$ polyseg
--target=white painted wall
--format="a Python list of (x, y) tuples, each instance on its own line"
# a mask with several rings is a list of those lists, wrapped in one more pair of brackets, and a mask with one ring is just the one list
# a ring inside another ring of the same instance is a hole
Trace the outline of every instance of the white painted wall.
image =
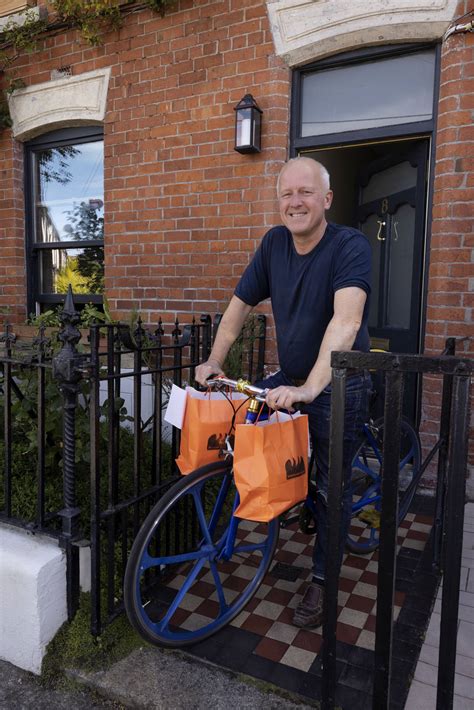
[(22, 530), (6, 526), (0, 525), (0, 658), (36, 674), (40, 674), (42, 661), (47, 646), (67, 617), (66, 586), (66, 562), (64, 552), (60, 550), (56, 542), (42, 536), (29, 534)]

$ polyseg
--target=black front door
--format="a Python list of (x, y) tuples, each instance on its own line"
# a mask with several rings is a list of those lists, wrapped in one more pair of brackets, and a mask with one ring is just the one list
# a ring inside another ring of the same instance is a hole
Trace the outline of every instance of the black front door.
[[(384, 156), (367, 164), (359, 171), (357, 220), (358, 226), (369, 238), (373, 251), (373, 287), (369, 320), (369, 329), (372, 347), (403, 353), (419, 353), (422, 287), (427, 161), (429, 143), (427, 139), (408, 143), (402, 150), (399, 143), (396, 149), (385, 152)], [(406, 384), (404, 411), (407, 416), (413, 421), (416, 417), (417, 382), (415, 377), (410, 377)]]

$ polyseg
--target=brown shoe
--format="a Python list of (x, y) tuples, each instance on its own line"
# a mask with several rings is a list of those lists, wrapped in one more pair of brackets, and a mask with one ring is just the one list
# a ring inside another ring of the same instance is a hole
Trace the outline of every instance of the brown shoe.
[(306, 628), (315, 628), (322, 625), (323, 619), (324, 589), (323, 587), (312, 581), (306, 590), (302, 600), (298, 605), (295, 610), (293, 618), (293, 625)]

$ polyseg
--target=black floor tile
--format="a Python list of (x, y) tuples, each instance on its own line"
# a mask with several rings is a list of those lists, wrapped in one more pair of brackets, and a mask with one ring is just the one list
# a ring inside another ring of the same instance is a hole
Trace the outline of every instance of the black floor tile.
[(358, 667), (347, 664), (344, 670), (339, 677), (338, 683), (349, 687), (367, 694), (371, 692), (373, 685), (373, 673), (371, 669), (365, 669), (361, 667)]
[(341, 706), (342, 710), (372, 710), (372, 697), (368, 694), (340, 684), (337, 688), (335, 698), (337, 705)]

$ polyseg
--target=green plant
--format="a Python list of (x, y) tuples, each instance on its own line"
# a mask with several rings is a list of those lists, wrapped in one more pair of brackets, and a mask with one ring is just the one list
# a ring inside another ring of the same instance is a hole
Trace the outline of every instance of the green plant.
[(259, 336), (259, 325), (258, 316), (252, 314), (247, 319), (239, 336), (230, 349), (228, 354), (224, 363), (223, 369), (227, 376), (233, 379), (237, 379), (243, 376), (247, 376), (248, 370), (248, 359), (251, 352), (253, 351), (255, 343)]
[(95, 638), (90, 632), (91, 601), (89, 593), (81, 593), (79, 610), (72, 621), (64, 624), (49, 645), (42, 666), (41, 682), (48, 687), (57, 687), (64, 671), (80, 668), (87, 670), (99, 670), (109, 666), (121, 658), (127, 655), (135, 648), (143, 645), (143, 641), (131, 627), (125, 615), (121, 615), (105, 628), (102, 634)]

